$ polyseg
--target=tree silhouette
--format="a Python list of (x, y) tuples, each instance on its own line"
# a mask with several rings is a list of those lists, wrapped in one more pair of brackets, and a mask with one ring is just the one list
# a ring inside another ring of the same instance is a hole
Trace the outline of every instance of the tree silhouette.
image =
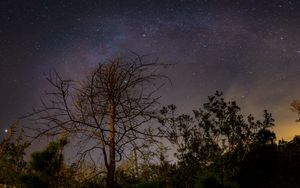
[(27, 149), (30, 144), (27, 142), (23, 140), (23, 130), (21, 129), (18, 134), (17, 128), (17, 124), (13, 124), (8, 130), (7, 133), (1, 141), (0, 144), (0, 184), (4, 184), (8, 186), (19, 186), (20, 184), (20, 177), (26, 170), (26, 163), (23, 157), (24, 157), (25, 153), (25, 149)]
[(300, 177), (299, 173), (300, 167), (299, 159), (300, 155), (300, 139), (296, 136), (291, 142), (282, 141), (277, 144), (265, 144), (263, 145), (259, 144), (254, 146), (251, 150), (246, 156), (245, 159), (241, 165), (241, 170), (238, 176), (240, 186), (245, 188), (256, 187), (260, 188), (267, 187), (281, 188), (288, 187), (299, 187), (300, 181)]
[(222, 92), (216, 92), (216, 94), (208, 97), (208, 102), (203, 104), (202, 108), (193, 111), (193, 116), (185, 114), (177, 114), (175, 105), (170, 105), (162, 109), (160, 121), (163, 126), (164, 131), (169, 135), (169, 141), (177, 146), (177, 151), (176, 155), (178, 159), (178, 163), (186, 175), (186, 183), (185, 187), (192, 187), (192, 183), (199, 169), (205, 169), (209, 166), (214, 168), (226, 177), (222, 178), (229, 179), (234, 178), (239, 171), (240, 164), (244, 159), (246, 155), (250, 150), (253, 144), (260, 143), (262, 144), (273, 143), (275, 139), (275, 134), (268, 129), (273, 127), (274, 120), (271, 115), (265, 109), (263, 121), (255, 121), (251, 114), (245, 118), (235, 101), (226, 101), (222, 96)]
[(80, 146), (84, 146), (80, 152), (80, 159), (82, 160), (94, 153), (101, 153), (102, 159), (107, 171), (107, 187), (114, 187), (114, 177), (116, 166), (116, 162), (120, 160), (124, 154), (126, 149), (131, 146), (133, 141), (138, 148), (141, 142), (154, 140), (152, 136), (159, 133), (152, 127), (146, 126), (145, 123), (150, 121), (154, 115), (153, 111), (158, 103), (158, 97), (154, 95), (161, 85), (155, 84), (156, 79), (164, 77), (157, 72), (160, 65), (156, 61), (146, 62), (145, 57), (133, 54), (134, 56), (114, 58), (104, 63), (100, 63), (97, 67), (86, 80), (80, 82), (76, 82), (69, 80), (64, 80), (58, 73), (48, 79), (56, 90), (48, 94), (48, 100), (42, 100), (43, 107), (35, 111), (29, 116), (42, 125), (47, 125), (37, 129), (38, 133), (36, 137), (43, 135), (49, 135), (53, 136), (63, 134), (72, 137), (77, 137)]
[(48, 146), (44, 151), (32, 153), (31, 155), (31, 159), (28, 164), (27, 173), (21, 177), (23, 184), (27, 187), (60, 187), (67, 184), (67, 182), (71, 180), (64, 179), (64, 162), (63, 164), (64, 159), (62, 151), (67, 142), (66, 138), (62, 138), (57, 141), (50, 142)]
[(299, 100), (295, 100), (290, 104), (291, 108), (292, 111), (297, 113), (298, 117), (299, 118), (295, 121), (299, 122), (300, 120), (300, 101)]

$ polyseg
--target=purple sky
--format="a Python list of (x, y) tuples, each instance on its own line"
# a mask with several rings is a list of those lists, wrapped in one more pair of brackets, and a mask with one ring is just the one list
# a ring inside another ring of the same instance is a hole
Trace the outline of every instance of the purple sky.
[(223, 1), (176, 1), (172, 0), (158, 1), (120, 1), (38, 0), (34, 1), (8, 0), (1, 0), (0, 5), (0, 60), (1, 89), (0, 108), (0, 129), (4, 131), (19, 115), (30, 112), (32, 106), (37, 106), (40, 94), (48, 89), (44, 74), (55, 69), (68, 78), (80, 79), (98, 63), (108, 58), (130, 50), (143, 54), (150, 53), (159, 58), (161, 62), (177, 64), (165, 72), (171, 79), (174, 85), (168, 85), (161, 91), (163, 104), (175, 103), (183, 112), (188, 112), (201, 106), (207, 96), (213, 94), (217, 90), (222, 90), (228, 99), (236, 100), (240, 105), (244, 113), (253, 113), (259, 119), (264, 109), (268, 109), (274, 116), (276, 123), (275, 130), (279, 139), (283, 137), (290, 140), (295, 134), (300, 134), (300, 124), (295, 123), (296, 115), (289, 110), (289, 105), (293, 99), (300, 99), (300, 2), (296, 0), (286, 1), (275, 0)]

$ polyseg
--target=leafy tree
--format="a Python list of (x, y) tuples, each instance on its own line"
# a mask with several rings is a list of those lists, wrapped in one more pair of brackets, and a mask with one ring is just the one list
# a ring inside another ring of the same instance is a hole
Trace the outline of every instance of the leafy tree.
[(23, 130), (21, 129), (17, 135), (17, 127), (16, 129), (17, 124), (14, 124), (9, 128), (7, 133), (4, 137), (0, 143), (0, 184), (4, 184), (8, 186), (19, 186), (20, 184), (20, 177), (26, 170), (26, 163), (24, 159), (25, 151), (26, 149), (29, 145), (29, 143), (23, 140)]
[(60, 187), (64, 185), (67, 185), (63, 175), (63, 156), (62, 151), (63, 147), (68, 143), (65, 137), (55, 142), (50, 142), (48, 146), (44, 151), (40, 152), (36, 152), (31, 155), (31, 160), (29, 163), (27, 174), (22, 177), (23, 183), (28, 187)]
[(200, 172), (198, 172), (195, 182), (195, 187), (200, 188), (225, 188), (222, 181), (218, 175), (218, 173), (213, 171), (209, 169), (207, 170), (203, 170)]
[(135, 149), (133, 149), (126, 160), (122, 160), (119, 165), (116, 171), (116, 178), (117, 184), (121, 187), (132, 187), (137, 184), (139, 180), (138, 178), (139, 174), (138, 165), (137, 153)]
[(246, 155), (245, 159), (241, 165), (241, 169), (239, 175), (239, 182), (241, 187), (249, 188), (252, 187), (272, 187), (276, 188), (293, 187), (298, 187), (300, 183), (300, 177), (299, 173), (300, 167), (299, 159), (300, 155), (300, 139), (296, 136), (291, 142), (282, 141), (277, 144), (257, 145), (251, 149), (251, 151)]
[(73, 164), (76, 168), (76, 179), (78, 182), (78, 183), (77, 187), (84, 188), (98, 187), (99, 188), (104, 187), (105, 178), (103, 174), (103, 166), (98, 167), (91, 161), (83, 161), (80, 168), (79, 169), (78, 164)]
[(116, 162), (121, 160), (125, 150), (130, 147), (134, 142), (138, 148), (140, 140), (147, 141), (153, 140), (153, 136), (159, 133), (154, 129), (144, 124), (153, 118), (153, 111), (158, 103), (158, 97), (154, 94), (160, 86), (156, 85), (153, 81), (162, 76), (156, 72), (159, 64), (155, 62), (145, 62), (145, 57), (136, 55), (128, 57), (111, 59), (104, 63), (100, 63), (97, 67), (85, 81), (77, 82), (62, 79), (57, 73), (54, 78), (49, 78), (49, 82), (53, 85), (56, 91), (49, 93), (47, 100), (43, 100), (41, 109), (35, 110), (31, 116), (41, 124), (46, 126), (40, 128), (37, 136), (44, 135), (48, 135), (67, 134), (67, 136), (77, 137), (83, 149), (79, 152), (81, 155), (81, 159), (88, 157), (90, 153), (101, 153), (102, 160), (105, 165), (107, 173), (107, 184), (110, 188), (114, 186)]
[(163, 125), (163, 129), (169, 136), (170, 142), (177, 146), (177, 156), (179, 165), (185, 173), (186, 179), (186, 183), (185, 187), (192, 187), (196, 172), (209, 166), (216, 169), (223, 174), (221, 178), (223, 182), (227, 179), (233, 181), (245, 156), (250, 150), (253, 144), (260, 143), (264, 144), (269, 143), (273, 143), (276, 135), (268, 129), (274, 126), (272, 116), (266, 111), (264, 111), (264, 121), (255, 121), (251, 114), (245, 118), (241, 113), (240, 108), (235, 101), (225, 101), (221, 92), (216, 92), (216, 95), (208, 97), (208, 102), (203, 104), (202, 108), (193, 111), (193, 116), (185, 114), (178, 115), (174, 105), (165, 106), (161, 111), (162, 116), (159, 121)]

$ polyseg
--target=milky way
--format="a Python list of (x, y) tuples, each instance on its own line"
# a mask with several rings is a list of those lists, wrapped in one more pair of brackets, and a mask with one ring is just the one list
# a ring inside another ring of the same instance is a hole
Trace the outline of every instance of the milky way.
[(296, 0), (292, 1), (259, 0), (245, 1), (177, 1), (173, 0), (163, 1), (111, 1), (38, 0), (34, 1), (2, 0), (0, 4), (1, 19), (0, 34), (0, 85), (1, 89), (0, 108), (0, 128), (3, 130), (20, 115), (30, 111), (32, 106), (37, 106), (42, 92), (48, 89), (44, 74), (55, 69), (68, 78), (80, 79), (98, 63), (108, 58), (130, 50), (143, 54), (151, 54), (162, 62), (177, 64), (164, 72), (171, 78), (172, 84), (168, 85), (161, 91), (163, 104), (173, 103), (178, 105), (182, 111), (188, 112), (201, 106), (207, 95), (211, 95), (217, 90), (222, 90), (227, 98), (238, 101), (244, 113), (253, 113), (257, 116), (261, 115), (264, 109), (268, 109), (277, 121), (275, 129), (279, 138), (284, 137), (289, 139), (296, 134), (300, 134), (300, 124), (295, 123), (296, 115), (289, 110), (289, 104), (294, 99), (300, 99), (300, 2)]

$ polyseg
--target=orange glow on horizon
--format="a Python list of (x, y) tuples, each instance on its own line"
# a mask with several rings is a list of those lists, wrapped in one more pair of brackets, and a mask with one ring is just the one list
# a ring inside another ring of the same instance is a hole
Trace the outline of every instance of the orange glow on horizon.
[(289, 141), (293, 139), (295, 135), (300, 135), (300, 122), (284, 122), (276, 124), (273, 130), (275, 131), (277, 139), (278, 140), (285, 139), (283, 140)]

